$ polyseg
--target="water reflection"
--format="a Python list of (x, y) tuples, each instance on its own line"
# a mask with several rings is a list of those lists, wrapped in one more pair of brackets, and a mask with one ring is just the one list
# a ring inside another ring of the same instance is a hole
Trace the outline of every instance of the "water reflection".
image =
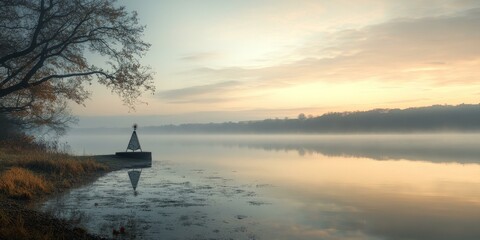
[(138, 194), (137, 190), (138, 185), (141, 175), (143, 169), (150, 168), (152, 167), (152, 161), (145, 161), (145, 163), (143, 163), (135, 164), (135, 167), (128, 170), (127, 174), (129, 178), (131, 185), (134, 191), (134, 196), (137, 196)]
[(127, 164), (130, 166), (128, 172), (127, 170), (128, 179), (129, 179), (133, 189), (133, 193), (136, 197), (138, 194), (137, 189), (139, 181), (140, 181), (140, 177), (142, 174), (143, 169), (150, 168), (152, 167), (152, 160), (140, 159), (129, 159), (130, 162), (134, 161), (136, 162), (130, 163)]
[[(480, 167), (475, 164), (466, 165), (456, 164), (437, 164), (424, 162), (392, 161), (379, 162), (367, 159), (332, 158), (316, 158), (318, 159), (298, 160), (295, 165), (279, 162), (267, 161), (257, 166), (260, 170), (268, 167), (269, 175), (262, 178), (283, 187), (272, 191), (272, 194), (282, 201), (276, 203), (278, 208), (291, 208), (287, 216), (294, 218), (291, 225), (286, 227), (285, 234), (293, 239), (316, 239), (312, 236), (324, 239), (357, 237), (363, 239), (478, 239), (480, 231), (476, 223), (480, 218)], [(251, 178), (255, 173), (244, 176)]]
[(474, 163), (480, 162), (480, 134), (425, 134), (421, 135), (409, 134), (402, 135), (253, 135), (231, 136), (190, 136), (186, 137), (180, 136), (167, 136), (167, 143), (194, 145), (198, 144), (210, 146), (215, 145), (221, 145), (227, 147), (237, 147), (251, 149), (261, 149), (269, 151), (291, 151), (296, 152), (301, 156), (316, 154), (321, 154), (327, 156), (335, 156), (364, 157), (378, 160), (401, 159), (430, 161), (433, 162), (451, 162)]
[(135, 192), (136, 190), (141, 173), (141, 171), (137, 170), (131, 170), (127, 172), (131, 183), (134, 190)]
[[(90, 187), (73, 191), (60, 205), (84, 211), (90, 214), (92, 221), (86, 225), (95, 232), (104, 233), (97, 226), (118, 226), (134, 218), (137, 238), (145, 239), (204, 239), (346, 239), (385, 240), (480, 239), (480, 229), (476, 225), (480, 220), (480, 167), (477, 163), (480, 157), (480, 135), (466, 134), (462, 135), (374, 136), (223, 136), (149, 136), (144, 138), (144, 145), (156, 153), (153, 168), (142, 170), (140, 179), (141, 194), (135, 197), (131, 195), (132, 184), (126, 178), (128, 171), (114, 172), (102, 178)], [(92, 209), (96, 201), (99, 205)]]
[(141, 174), (141, 170), (137, 170), (133, 169), (133, 170), (128, 171), (128, 175), (134, 191), (134, 195), (137, 196), (138, 194), (136, 190)]

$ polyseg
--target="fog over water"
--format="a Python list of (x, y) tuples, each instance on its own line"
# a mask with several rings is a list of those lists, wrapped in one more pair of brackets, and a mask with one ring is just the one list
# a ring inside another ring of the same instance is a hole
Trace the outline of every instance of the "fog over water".
[[(409, 134), (321, 134), (317, 135), (295, 134), (261, 134), (255, 135), (251, 134), (217, 135), (187, 134), (175, 135), (144, 132), (145, 144), (156, 147), (152, 142), (156, 142), (166, 145), (186, 144), (191, 145), (218, 145), (228, 147), (259, 149), (270, 151), (277, 151), (296, 152), (301, 155), (319, 154), (329, 156), (365, 157), (378, 160), (400, 159), (421, 160), (436, 162), (458, 162), (463, 163), (480, 161), (480, 150), (479, 145), (480, 133), (462, 134), (451, 133)], [(87, 140), (93, 136), (98, 139), (122, 138), (127, 140), (130, 129), (90, 129), (86, 131), (77, 129), (72, 136), (65, 139), (73, 148), (75, 154), (83, 154), (83, 150), (90, 154), (102, 154), (122, 150), (122, 144), (115, 141), (108, 140), (99, 145)], [(104, 136), (100, 133), (108, 134), (110, 136)], [(99, 133), (98, 137), (93, 133)]]
[[(92, 231), (109, 237), (112, 227), (123, 225), (138, 239), (217, 239), (448, 239), (479, 239), (480, 229), (476, 224), (480, 219), (480, 134), (354, 135), (160, 135), (144, 133), (141, 128), (138, 132), (143, 149), (154, 152), (152, 168), (143, 169), (136, 196), (129, 182), (126, 170), (109, 173), (90, 186), (79, 189), (46, 204), (45, 209), (53, 204), (66, 215), (73, 209), (91, 217), (83, 224)], [(70, 135), (67, 140), (76, 154), (105, 154), (124, 150), (130, 131), (114, 134), (82, 134)]]

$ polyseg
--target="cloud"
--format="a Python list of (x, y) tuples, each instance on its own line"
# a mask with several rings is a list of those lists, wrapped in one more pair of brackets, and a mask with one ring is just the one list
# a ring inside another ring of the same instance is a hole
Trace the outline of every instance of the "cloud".
[(195, 53), (187, 55), (184, 56), (180, 58), (181, 60), (188, 61), (196, 62), (207, 61), (216, 60), (222, 57), (222, 54), (214, 52), (202, 52), (200, 53)]
[(480, 7), (470, 10), (446, 16), (419, 18), (409, 18), (399, 19), (358, 29), (353, 29), (330, 33), (321, 33), (318, 37), (301, 47), (296, 48), (291, 54), (300, 60), (259, 68), (245, 68), (239, 67), (217, 68), (200, 68), (190, 73), (210, 79), (231, 79), (237, 81), (249, 82), (253, 86), (263, 85), (273, 87), (282, 87), (301, 83), (316, 82), (340, 82), (375, 81), (401, 83), (415, 81), (437, 84), (466, 83), (478, 81), (480, 61)]
[[(372, 108), (384, 108), (429, 105), (438, 103), (453, 104), (464, 102), (471, 103), (476, 97), (474, 88), (480, 85), (480, 30), (480, 7), (445, 15), (428, 15), (428, 17), (413, 17), (393, 19), (382, 23), (355, 28), (332, 31), (312, 32), (312, 36), (295, 46), (290, 45), (289, 52), (274, 53), (264, 56), (275, 60), (262, 62), (261, 66), (235, 64), (231, 62), (223, 64), (200, 64), (196, 66), (218, 66), (216, 67), (201, 67), (182, 72), (174, 76), (185, 86), (194, 82), (198, 85), (158, 92), (157, 97), (162, 103), (181, 105), (185, 111), (208, 111), (213, 109), (223, 111), (262, 108), (269, 109), (306, 107), (320, 110), (306, 113), (319, 114), (328, 110), (337, 111), (365, 110)], [(184, 56), (184, 61), (199, 61), (213, 57), (208, 52)], [(270, 117), (282, 116), (270, 111)], [(283, 116), (293, 116), (298, 114), (284, 113)]]
[(162, 99), (168, 100), (172, 103), (190, 103), (195, 102), (208, 103), (212, 102), (225, 101), (230, 99), (226, 97), (227, 93), (231, 91), (242, 83), (235, 81), (227, 81), (211, 84), (201, 85), (189, 87), (163, 91), (156, 94)]

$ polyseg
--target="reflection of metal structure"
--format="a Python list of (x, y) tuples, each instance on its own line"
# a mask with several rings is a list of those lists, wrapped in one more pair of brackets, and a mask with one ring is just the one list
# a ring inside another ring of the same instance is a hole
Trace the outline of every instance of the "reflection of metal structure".
[(136, 150), (140, 150), (142, 153), (142, 151), (136, 132), (137, 126), (136, 122), (133, 126), (133, 130), (134, 129), (127, 147), (127, 152), (129, 149), (132, 150), (134, 153)]
[(129, 178), (131, 183), (134, 190), (135, 191), (136, 191), (141, 173), (141, 170), (131, 170), (129, 171), (128, 172)]

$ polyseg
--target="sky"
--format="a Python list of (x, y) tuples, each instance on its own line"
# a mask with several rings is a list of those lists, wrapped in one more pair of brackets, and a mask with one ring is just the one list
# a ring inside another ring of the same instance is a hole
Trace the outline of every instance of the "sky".
[(140, 23), (146, 26), (144, 40), (152, 45), (150, 51), (141, 61), (155, 72), (156, 94), (145, 94), (134, 110), (123, 105), (121, 99), (102, 86), (94, 84), (90, 89), (93, 95), (84, 105), (72, 105), (73, 113), (80, 118), (79, 127), (114, 127), (129, 126), (134, 122), (144, 125), (155, 125), (253, 120), (271, 118), (294, 118), (300, 113), (315, 116), (330, 112), (366, 110), (380, 108), (403, 108), (441, 104), (480, 103), (480, 1), (472, 0), (355, 0), (200, 0), (145, 0), (139, 1), (119, 0), (118, 5), (124, 5), (130, 11), (137, 11)]

